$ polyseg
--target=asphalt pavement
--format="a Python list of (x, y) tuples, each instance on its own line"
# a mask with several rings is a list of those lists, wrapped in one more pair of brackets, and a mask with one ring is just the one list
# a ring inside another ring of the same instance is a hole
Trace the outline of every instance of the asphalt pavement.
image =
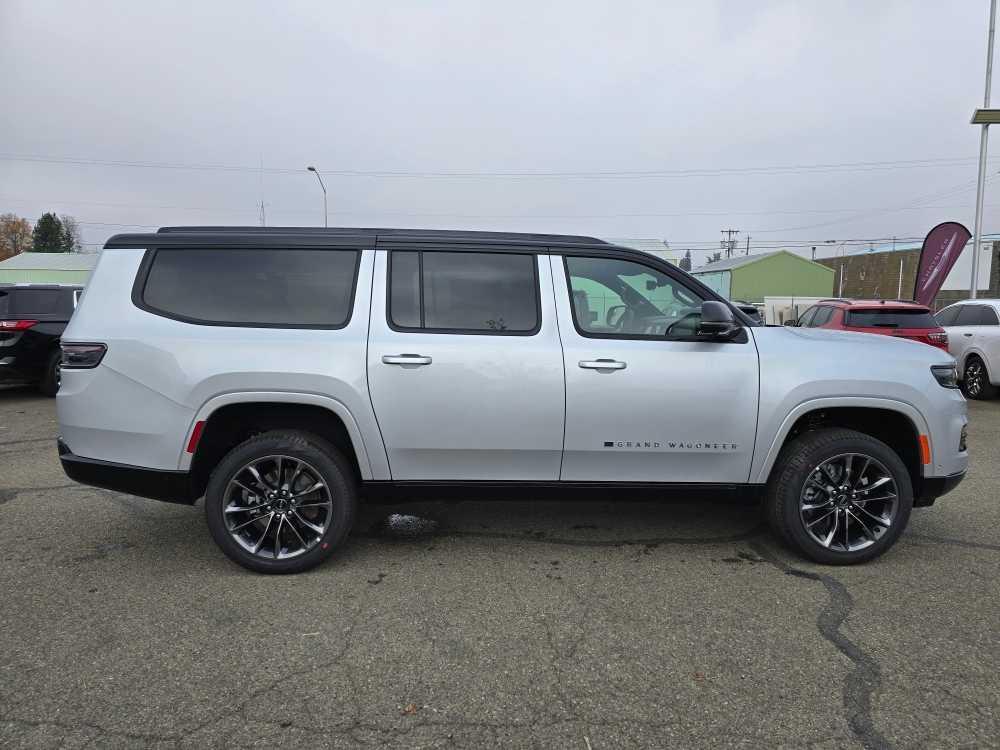
[(0, 390), (0, 748), (210, 747), (455, 748), (921, 748), (1000, 747), (1000, 402), (970, 403), (972, 466), (967, 481), (932, 508), (914, 510), (909, 529), (891, 552), (871, 564), (850, 568), (819, 567), (796, 557), (762, 528), (755, 508), (719, 503), (476, 501), (365, 507), (348, 546), (315, 571), (289, 578), (250, 574), (227, 560), (210, 540), (202, 511), (74, 485), (63, 475), (56, 455), (54, 402), (26, 389)]

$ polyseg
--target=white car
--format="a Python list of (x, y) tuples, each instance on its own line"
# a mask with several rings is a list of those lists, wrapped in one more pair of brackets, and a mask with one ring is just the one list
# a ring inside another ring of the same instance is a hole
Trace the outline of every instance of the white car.
[(970, 399), (987, 399), (995, 396), (1000, 386), (1000, 299), (976, 299), (962, 301), (945, 308), (937, 313), (936, 320), (948, 333), (949, 351), (956, 359), (963, 392)]

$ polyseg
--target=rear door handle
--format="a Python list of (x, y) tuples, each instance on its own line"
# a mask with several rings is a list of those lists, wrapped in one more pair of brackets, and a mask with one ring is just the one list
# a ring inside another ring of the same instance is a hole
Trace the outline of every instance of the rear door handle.
[(578, 362), (579, 368), (602, 370), (621, 370), (627, 368), (627, 363), (610, 359), (598, 359), (596, 360), (582, 360)]
[(971, 337), (974, 335), (971, 333), (963, 333), (963, 336), (966, 337)]
[(400, 365), (428, 365), (432, 363), (432, 357), (405, 353), (397, 355), (383, 355), (382, 360), (383, 364)]

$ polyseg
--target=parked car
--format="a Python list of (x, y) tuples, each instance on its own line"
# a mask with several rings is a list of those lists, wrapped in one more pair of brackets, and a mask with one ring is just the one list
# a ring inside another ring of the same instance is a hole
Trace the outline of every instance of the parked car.
[(948, 335), (936, 321), (930, 308), (916, 303), (903, 301), (826, 299), (809, 308), (792, 324), (802, 327), (821, 328), (888, 335), (918, 341), (948, 351)]
[(61, 361), (60, 338), (70, 319), (82, 290), (81, 286), (31, 284), (0, 284), (0, 383), (34, 383), (46, 395), (55, 396), (59, 386)]
[(969, 399), (987, 399), (996, 396), (1000, 385), (1000, 315), (1000, 300), (994, 299), (964, 300), (939, 311), (936, 316), (937, 321), (948, 333), (950, 351), (958, 363), (958, 372), (963, 392)]
[(732, 300), (732, 302), (736, 308), (742, 312), (754, 323), (759, 324), (763, 324), (760, 308), (752, 303), (741, 300)]
[(932, 347), (835, 331), (761, 327), (687, 273), (655, 257), (588, 237), (443, 231), (336, 229), (174, 228), (110, 238), (63, 341), (63, 382), (57, 402), (62, 466), (71, 478), (87, 484), (185, 504), (204, 496), (208, 529), (225, 554), (257, 572), (296, 572), (315, 566), (345, 542), (360, 498), (567, 496), (615, 490), (742, 495), (762, 502), (771, 527), (794, 548), (822, 564), (867, 561), (888, 549), (905, 529), (912, 507), (929, 505), (961, 481), (967, 468), (966, 413), (952, 357)]

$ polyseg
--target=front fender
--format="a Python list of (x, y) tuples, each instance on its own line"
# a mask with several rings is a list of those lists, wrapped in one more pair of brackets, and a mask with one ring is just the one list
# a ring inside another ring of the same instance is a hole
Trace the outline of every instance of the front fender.
[(771, 435), (758, 435), (758, 449), (755, 453), (751, 469), (751, 481), (755, 483), (766, 483), (776, 460), (793, 426), (804, 415), (813, 411), (843, 407), (884, 409), (897, 412), (907, 417), (914, 426), (918, 434), (929, 434), (929, 428), (922, 414), (911, 403), (892, 399), (872, 397), (831, 397), (808, 399), (798, 404), (788, 412)]

